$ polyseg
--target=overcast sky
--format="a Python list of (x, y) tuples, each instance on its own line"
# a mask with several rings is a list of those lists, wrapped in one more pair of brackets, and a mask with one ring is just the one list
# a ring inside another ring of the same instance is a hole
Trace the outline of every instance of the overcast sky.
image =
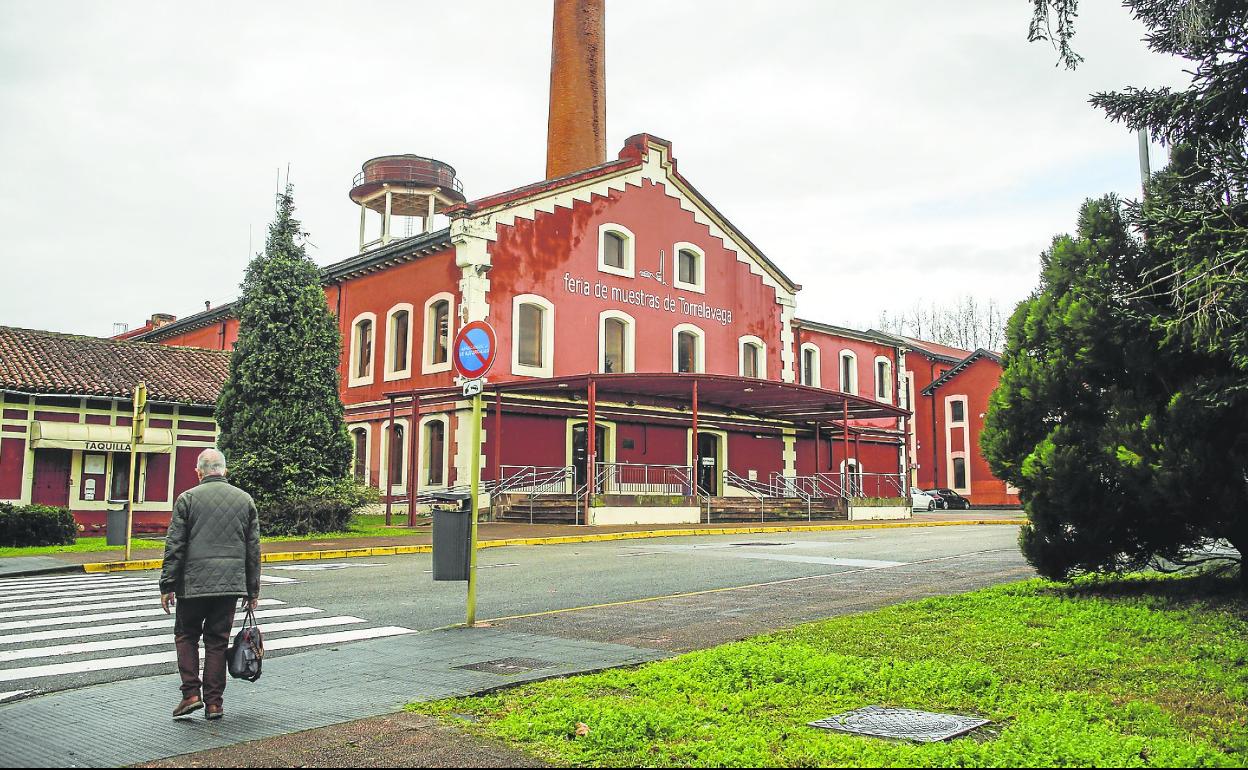
[[(154, 311), (186, 315), (236, 297), (250, 243), (259, 250), (272, 212), (276, 169), (290, 165), (298, 209), (321, 265), (355, 254), (359, 212), (347, 195), (363, 160), (385, 153), (417, 153), (455, 165), (471, 198), (541, 180), (544, 171), (551, 0), (335, 3), (287, 2), (203, 4), (0, 0), (0, 324), (107, 335), (116, 321), (138, 326)], [(802, 284), (800, 317), (865, 328), (884, 310), (968, 294), (1012, 306), (1036, 284), (1039, 253), (1056, 233), (1071, 230), (1081, 201), (1111, 191), (1136, 197), (1139, 187), (1136, 139), (1087, 104), (1088, 93), (1131, 85), (1183, 84), (1182, 62), (1149, 54), (1140, 40), (1145, 30), (1111, 0), (1084, 0), (1075, 45), (1087, 60), (1075, 73), (1058, 67), (1051, 46), (1026, 42), (1030, 0), (789, 1), (609, 0), (607, 13), (608, 155), (614, 158), (626, 136), (644, 131), (672, 140), (682, 173), (794, 280)], [(1154, 147), (1154, 169), (1165, 157)]]

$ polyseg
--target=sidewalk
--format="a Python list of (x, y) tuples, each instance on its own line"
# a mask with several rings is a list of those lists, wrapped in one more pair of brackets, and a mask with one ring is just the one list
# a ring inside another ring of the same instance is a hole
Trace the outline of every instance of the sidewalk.
[[(5, 733), (5, 766), (18, 767), (124, 766), (392, 713), (411, 702), (483, 693), (516, 683), (637, 664), (670, 656), (667, 652), (480, 628), (443, 630), (346, 645), (339, 648), (265, 658), (264, 678), (253, 684), (232, 680), (226, 692), (225, 719), (215, 724), (198, 717), (184, 722), (171, 721), (169, 714), (179, 698), (177, 674), (127, 680), (30, 698), (0, 706)], [(462, 669), (464, 665), (505, 659), (522, 658), (541, 666), (532, 670), (503, 674)]]
[[(727, 534), (760, 529), (781, 531), (814, 527), (827, 531), (876, 527), (966, 525), (983, 523), (1016, 524), (1025, 522), (1022, 511), (1004, 510), (973, 510), (941, 513), (916, 513), (911, 520), (891, 521), (736, 522), (730, 523), (599, 526), (556, 525), (483, 522), (478, 528), (482, 548), (509, 545), (539, 545), (554, 538), (553, 544), (564, 538), (610, 539), (611, 535), (636, 537), (667, 536), (684, 532), (703, 534), (709, 531), (722, 531)], [(395, 536), (303, 540), (262, 543), (264, 555), (291, 554), (290, 560), (317, 558), (326, 553), (330, 559), (365, 555), (364, 550), (432, 545), (428, 523), (412, 528), (395, 526)], [(79, 565), (121, 563), (121, 553), (68, 553), (37, 557), (0, 557), (0, 578), (52, 571), (74, 571)], [(132, 562), (159, 561), (164, 552), (154, 548), (133, 551)]]

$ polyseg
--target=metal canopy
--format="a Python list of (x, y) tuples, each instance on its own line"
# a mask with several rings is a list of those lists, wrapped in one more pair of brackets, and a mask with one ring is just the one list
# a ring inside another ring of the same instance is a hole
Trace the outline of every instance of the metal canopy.
[[(595, 384), (598, 399), (684, 404), (691, 400), (695, 381), (698, 388), (698, 400), (702, 408), (712, 408), (799, 423), (823, 423), (875, 419), (892, 419), (910, 416), (910, 412), (890, 404), (854, 395), (799, 384), (727, 375), (671, 373), (617, 373), (613, 374), (590, 374), (523, 380), (490, 384), (486, 391), (504, 394), (526, 394), (560, 396), (587, 391), (591, 381)], [(459, 387), (419, 389), (385, 394), (391, 398), (415, 398), (426, 401), (463, 397)]]

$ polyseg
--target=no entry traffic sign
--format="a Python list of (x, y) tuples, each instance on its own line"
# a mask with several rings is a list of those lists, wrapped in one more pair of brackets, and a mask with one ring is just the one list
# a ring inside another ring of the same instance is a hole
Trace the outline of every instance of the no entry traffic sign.
[(473, 380), (483, 377), (491, 368), (497, 353), (496, 335), (492, 327), (484, 321), (476, 321), (463, 326), (456, 336), (453, 347), (453, 363), (456, 373), (466, 379)]

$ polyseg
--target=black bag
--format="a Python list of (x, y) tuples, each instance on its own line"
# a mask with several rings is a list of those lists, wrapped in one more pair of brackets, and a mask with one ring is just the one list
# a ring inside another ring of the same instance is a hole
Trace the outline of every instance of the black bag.
[(253, 682), (259, 679), (261, 675), (264, 652), (262, 635), (249, 600), (245, 600), (248, 604), (242, 627), (235, 637), (233, 643), (227, 652), (228, 671), (232, 677)]

